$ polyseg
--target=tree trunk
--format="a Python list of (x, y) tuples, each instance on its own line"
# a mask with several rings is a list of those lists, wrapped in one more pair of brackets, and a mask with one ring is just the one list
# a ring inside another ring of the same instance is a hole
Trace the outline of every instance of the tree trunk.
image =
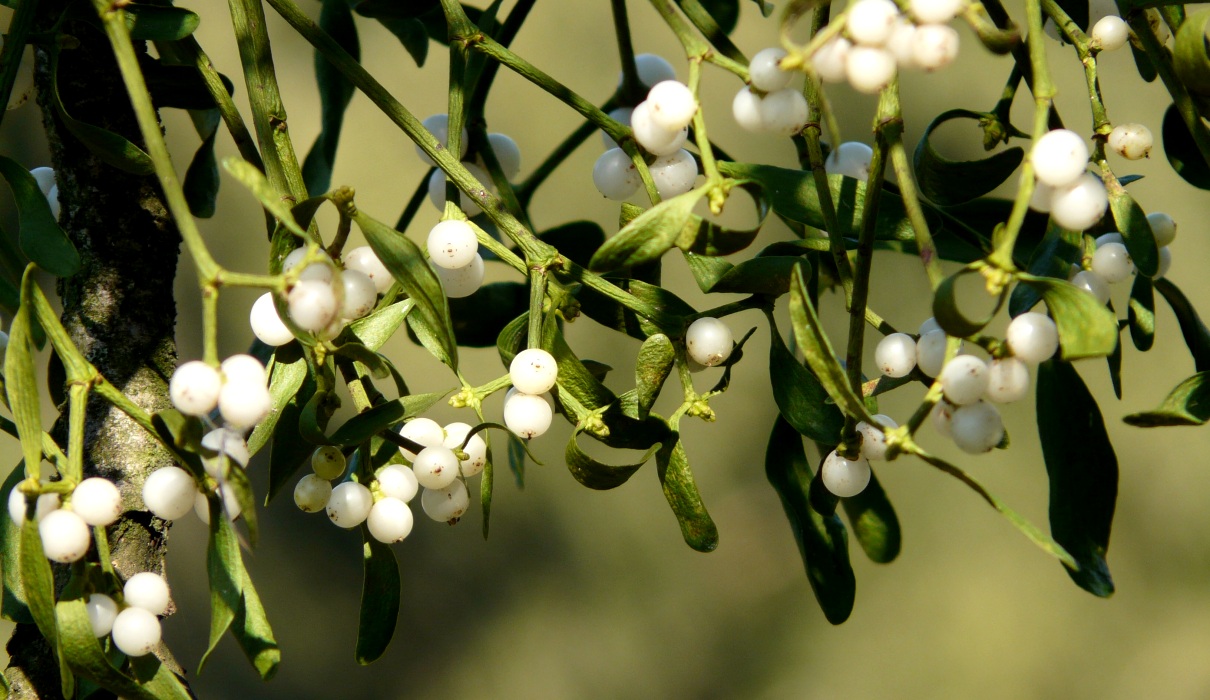
[[(131, 175), (104, 163), (67, 130), (51, 98), (48, 52), (38, 47), (35, 79), (60, 195), (61, 223), (81, 253), (82, 270), (57, 284), (63, 307), (62, 321), (81, 351), (113, 385), (150, 413), (170, 406), (166, 384), (176, 364), (173, 282), (179, 251), (179, 235), (164, 205), (156, 177)], [(140, 571), (163, 572), (168, 525), (145, 511), (140, 494), (148, 473), (171, 462), (170, 456), (155, 440), (122, 413), (95, 397), (87, 409), (85, 473), (113, 480), (122, 492), (125, 515), (107, 530), (114, 567), (124, 579)], [(61, 50), (58, 83), (65, 111), (75, 119), (99, 126), (141, 145), (142, 139), (108, 40), (97, 27), (78, 22), (65, 24), (64, 33), (79, 40), (79, 45)], [(61, 694), (56, 660), (34, 625), (18, 625), (7, 647), (11, 660), (5, 672), (15, 698), (54, 698)], [(46, 31), (66, 6), (65, 0), (41, 0), (35, 31)], [(60, 445), (67, 445), (66, 405), (52, 432)], [(179, 672), (163, 644), (157, 654)], [(50, 382), (63, 381), (52, 360)]]

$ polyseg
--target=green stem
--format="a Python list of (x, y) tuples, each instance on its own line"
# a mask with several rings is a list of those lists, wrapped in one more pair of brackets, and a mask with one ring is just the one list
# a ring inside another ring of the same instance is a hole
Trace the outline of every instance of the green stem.
[(719, 53), (736, 62), (746, 66), (749, 62), (742, 52), (731, 40), (721, 28), (707, 9), (697, 0), (677, 0), (677, 4), (693, 24)]
[(406, 204), (404, 209), (397, 221), (395, 227), (396, 231), (405, 231), (427, 198), (428, 182), (435, 168), (427, 170), (425, 175), (419, 182), (416, 188)]
[(546, 298), (547, 270), (535, 268), (530, 270), (530, 293), (528, 323), (528, 348), (542, 348), (542, 330), (545, 319), (543, 312), (544, 303)]
[[(467, 109), (470, 121), (474, 122), (482, 120), (487, 99), (500, 65), (494, 62), (489, 62), (483, 69), (476, 82)], [(497, 39), (503, 46), (509, 46), (524, 23), (537, 0), (519, 0), (509, 13), (498, 34)]]
[[(945, 278), (939, 254), (930, 232), (927, 220), (924, 214), (911, 165), (902, 142), (902, 123), (892, 123), (887, 126), (883, 133), (890, 151), (892, 165), (898, 181), (903, 203), (914, 231), (919, 255), (923, 264), (931, 286), (935, 290)], [(888, 89), (897, 91), (897, 81)]]
[(895, 90), (886, 90), (880, 98), (879, 125), (876, 129), (876, 142), (867, 179), (858, 244), (856, 252), (856, 264), (849, 312), (850, 316), (846, 355), (846, 373), (851, 389), (860, 396), (862, 388), (862, 374), (861, 370), (870, 280), (873, 259), (877, 212), (885, 178), (887, 144), (881, 135), (883, 126), (902, 123)]
[[(555, 147), (552, 151), (534, 170), (524, 181), (516, 185), (515, 189), (518, 200), (522, 207), (527, 207), (538, 188), (544, 183), (549, 176), (589, 138), (599, 131), (599, 127), (591, 121), (585, 121)], [(600, 107), (604, 112), (615, 108), (618, 104), (616, 100), (612, 99)]]
[(640, 300), (635, 296), (589, 271), (568, 259), (564, 258), (561, 267), (550, 269), (561, 279), (579, 283), (598, 292), (650, 321), (661, 329), (675, 333), (681, 326), (680, 321), (659, 308)]
[(286, 111), (282, 101), (273, 63), (263, 7), (260, 0), (228, 0), (256, 132), (269, 183), (278, 192), (288, 197), (292, 203), (305, 200), (308, 195), (299, 164), (288, 132)]
[(70, 385), (69, 392), (69, 429), (67, 459), (68, 472), (60, 474), (64, 480), (76, 484), (83, 480), (83, 467), (85, 443), (85, 427), (87, 404), (90, 387), (88, 382), (75, 382)]
[(638, 104), (645, 97), (645, 90), (638, 76), (634, 50), (629, 27), (628, 15), (626, 5), (626, 0), (611, 0), (611, 5), (616, 39), (622, 71), (622, 83), (617, 92), (623, 96), (627, 104)]

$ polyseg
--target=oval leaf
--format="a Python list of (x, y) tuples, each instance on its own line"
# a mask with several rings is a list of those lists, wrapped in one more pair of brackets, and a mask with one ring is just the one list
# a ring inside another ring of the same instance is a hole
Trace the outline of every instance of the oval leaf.
[(43, 269), (59, 277), (69, 277), (79, 270), (81, 262), (77, 249), (59, 225), (52, 213), (47, 199), (28, 170), (10, 158), (0, 156), (0, 174), (6, 179), (14, 195), (19, 221), (19, 239), (22, 252), (33, 262)]
[[(914, 168), (922, 194), (937, 205), (946, 206), (967, 202), (987, 194), (1004, 182), (1016, 171), (1025, 156), (1022, 148), (1014, 147), (1003, 150), (984, 159), (969, 161), (954, 161), (945, 158), (935, 149), (931, 141), (934, 131), (947, 121), (962, 119), (980, 122), (989, 116), (968, 110), (956, 109), (941, 113), (929, 124), (914, 153)], [(979, 138), (982, 142), (982, 129)]]
[[(313, 196), (326, 192), (330, 186), (333, 167), (345, 112), (354, 92), (354, 87), (349, 80), (317, 51), (313, 61), (321, 104), (321, 130), (303, 163), (302, 172), (307, 190)], [(320, 14), (320, 27), (343, 49), (355, 60), (360, 60), (360, 46), (357, 32), (349, 2), (323, 2)]]
[(1151, 279), (1138, 274), (1134, 280), (1132, 287), (1128, 310), (1128, 318), (1131, 337), (1136, 349), (1147, 352), (1152, 346), (1154, 341), (1155, 327), (1153, 286)]
[(1179, 288), (1167, 279), (1157, 279), (1152, 283), (1169, 304), (1176, 316), (1185, 341), (1195, 362), (1195, 369), (1199, 372), (1210, 370), (1210, 333), (1191, 303)]
[(390, 546), (379, 542), (370, 535), (363, 525), (363, 584), (356, 649), (356, 661), (365, 666), (381, 657), (392, 639), (399, 613), (401, 582), (396, 558)]
[(1201, 155), (1193, 136), (1181, 115), (1178, 107), (1174, 104), (1167, 109), (1162, 124), (1162, 137), (1165, 154), (1172, 168), (1188, 183), (1203, 190), (1210, 190), (1210, 166)]
[(678, 521), (685, 541), (692, 549), (702, 552), (711, 552), (718, 546), (718, 530), (703, 504), (688, 463), (688, 459), (678, 433), (673, 432), (668, 443), (662, 446), (657, 453), (657, 471), (665, 497)]
[(818, 442), (834, 445), (838, 440), (844, 421), (843, 415), (832, 401), (818, 379), (796, 359), (786, 346), (775, 324), (770, 318), (770, 353), (769, 366), (770, 380), (775, 401), (782, 416), (801, 434)]
[(1125, 245), (1140, 275), (1152, 277), (1158, 272), (1159, 254), (1155, 239), (1145, 213), (1133, 198), (1110, 172), (1107, 185), (1111, 212), (1118, 231), (1121, 232)]
[(181, 8), (144, 4), (126, 4), (124, 8), (125, 19), (132, 40), (141, 41), (174, 41), (186, 38), (193, 33), (199, 25), (200, 19), (197, 13)]
[(659, 447), (651, 447), (639, 461), (632, 464), (620, 465), (606, 464), (587, 455), (579, 446), (577, 440), (580, 430), (575, 430), (565, 449), (565, 459), (570, 472), (577, 481), (586, 487), (597, 490), (608, 490), (623, 484), (650, 459)]
[(640, 349), (636, 362), (637, 418), (646, 419), (674, 365), (675, 349), (669, 338), (663, 334), (655, 334), (646, 339)]
[(603, 244), (591, 258), (589, 265), (590, 270), (601, 272), (625, 269), (657, 260), (673, 247), (683, 235), (695, 236), (697, 224), (691, 210), (705, 194), (705, 189), (697, 189), (664, 201), (641, 214)]
[(1210, 417), (1210, 372), (1200, 372), (1185, 380), (1170, 392), (1159, 407), (1150, 411), (1136, 413), (1127, 416), (1123, 419), (1126, 423), (1138, 427), (1182, 426), (1203, 425)]
[(865, 489), (858, 495), (840, 500), (845, 511), (856, 538), (868, 557), (876, 563), (889, 563), (898, 556), (901, 546), (901, 532), (897, 516), (875, 474), (871, 474), (871, 480)]
[(1003, 305), (1007, 295), (1007, 289), (1002, 290), (993, 309), (982, 319), (968, 319), (958, 307), (956, 295), (957, 282), (960, 277), (970, 274), (978, 274), (979, 270), (975, 263), (944, 279), (935, 291), (932, 309), (934, 317), (940, 326), (951, 336), (963, 338), (973, 335), (983, 329), (995, 316)]
[(1071, 364), (1050, 360), (1038, 366), (1036, 405), (1039, 435), (1050, 483), (1050, 502), (1049, 511), (1052, 537), (1075, 558), (1079, 565), (1077, 569), (1067, 568), (1068, 573), (1079, 586), (1098, 596), (1107, 597), (1113, 593), (1114, 587), (1105, 559), (1115, 507), (1118, 479), (1118, 464), (1096, 402)]

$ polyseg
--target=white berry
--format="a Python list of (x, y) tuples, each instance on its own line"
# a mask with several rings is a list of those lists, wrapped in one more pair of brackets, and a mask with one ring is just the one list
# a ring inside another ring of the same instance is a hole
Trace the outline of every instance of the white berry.
[(202, 361), (194, 360), (183, 364), (175, 370), (169, 385), (170, 397), (175, 408), (185, 415), (200, 416), (208, 415), (217, 405), (223, 379), (217, 370)]
[(914, 51), (914, 39), (917, 26), (905, 18), (901, 17), (896, 20), (895, 25), (885, 47), (895, 58), (900, 71), (917, 67)]
[(909, 0), (909, 8), (913, 17), (922, 24), (945, 24), (952, 20), (961, 10), (966, 1), (963, 0)]
[(732, 103), (732, 115), (738, 125), (745, 131), (752, 133), (760, 133), (765, 131), (761, 107), (763, 98), (752, 91), (751, 87), (744, 87), (738, 91)]
[(298, 281), (287, 294), (288, 312), (294, 324), (303, 330), (315, 333), (323, 331), (339, 316), (340, 304), (330, 281), (309, 279)]
[(148, 510), (158, 517), (165, 520), (175, 520), (185, 515), (193, 507), (198, 491), (193, 476), (178, 467), (169, 465), (156, 470), (145, 481), (142, 491), (143, 501)]
[(340, 478), (344, 473), (348, 462), (339, 447), (328, 445), (319, 447), (312, 453), (311, 460), (312, 469), (316, 475), (325, 480), (334, 480)]
[[(10, 493), (8, 501), (8, 511), (11, 519), (18, 527), (22, 526), (26, 517), (26, 496), (19, 489), (15, 488)], [(35, 510), (35, 519), (40, 522), (46, 515), (60, 507), (60, 495), (56, 493), (48, 493), (37, 496)]]
[(469, 495), (465, 486), (461, 481), (456, 481), (443, 489), (426, 489), (421, 496), (421, 502), (422, 508), (428, 517), (439, 522), (454, 522), (465, 514), (469, 506)]
[(525, 394), (518, 392), (506, 400), (504, 407), (504, 422), (509, 429), (520, 437), (528, 439), (540, 436), (548, 430), (553, 418), (553, 411), (551, 406), (543, 396)]
[(873, 151), (871, 147), (861, 142), (844, 142), (830, 152), (825, 162), (825, 170), (828, 175), (839, 174), (860, 180), (867, 180), (869, 176), (869, 169), (872, 161)]
[(470, 265), (478, 251), (478, 243), (475, 232), (466, 221), (453, 219), (442, 221), (432, 228), (427, 239), (427, 250), (435, 266), (447, 269), (458, 269)]
[(594, 165), (592, 176), (595, 187), (606, 198), (617, 201), (625, 200), (635, 192), (641, 183), (641, 179), (636, 168), (629, 155), (619, 148), (612, 148), (600, 156)]
[(498, 163), (505, 178), (511, 181), (519, 174), (521, 166), (521, 152), (515, 141), (507, 135), (502, 133), (488, 133), (487, 138)]
[(351, 320), (361, 318), (369, 314), (375, 307), (377, 300), (377, 291), (374, 281), (367, 275), (358, 271), (345, 269), (340, 276), (343, 287), (343, 297), (341, 309), (339, 314), (341, 318)]
[[(630, 127), (632, 122), (633, 107), (620, 107), (612, 110), (608, 113), (609, 117), (625, 126)], [(602, 130), (601, 135), (603, 145), (606, 150), (618, 148), (618, 145), (608, 133)]]
[(1115, 15), (1109, 15), (1096, 22), (1091, 29), (1090, 35), (1096, 45), (1103, 51), (1112, 51), (1122, 48), (1129, 39), (1129, 27), (1123, 19)]
[(52, 167), (37, 167), (29, 171), (30, 175), (33, 176), (40, 190), (44, 196), (48, 195), (51, 189), (56, 186), (57, 182), (55, 171)]
[(460, 463), (453, 451), (443, 445), (431, 447), (427, 447), (419, 453), (413, 461), (413, 470), (419, 484), (427, 488), (444, 488), (456, 479), (460, 471)]
[(856, 427), (857, 431), (862, 434), (862, 441), (861, 454), (865, 459), (873, 461), (885, 460), (887, 448), (884, 429), (898, 427), (897, 423), (891, 418), (883, 414), (879, 414), (872, 416), (878, 424), (872, 425), (864, 421), (859, 422)]
[(1170, 245), (1175, 239), (1177, 232), (1177, 225), (1175, 221), (1169, 214), (1161, 212), (1156, 212), (1147, 215), (1147, 219), (1158, 247), (1164, 247)]
[[(448, 135), (449, 123), (448, 114), (441, 113), (432, 115), (423, 120), (422, 124), (435, 138), (443, 146), (448, 145)], [(464, 127), (461, 133), (459, 160), (466, 154), (469, 143), (469, 135)], [(435, 162), (417, 145), (415, 147), (418, 156), (427, 166), (435, 166)]]
[[(674, 67), (664, 58), (655, 54), (637, 54), (635, 58), (636, 73), (641, 84), (646, 87), (650, 87), (662, 81), (676, 79)], [(619, 73), (618, 86), (622, 81), (622, 74)]]
[(836, 451), (832, 451), (825, 459), (821, 471), (821, 477), (827, 490), (838, 497), (845, 498), (855, 496), (863, 491), (869, 483), (871, 476), (871, 472), (868, 460), (864, 457), (859, 457), (855, 460), (849, 460), (839, 455)]
[(47, 514), (39, 523), (39, 532), (41, 537), (44, 555), (50, 560), (61, 563), (70, 563), (81, 559), (87, 552), (91, 544), (91, 532), (89, 527), (80, 516), (70, 510), (56, 510)]
[(1166, 246), (1159, 248), (1159, 261), (1158, 270), (1153, 279), (1159, 279), (1166, 276), (1172, 264), (1172, 254), (1170, 248)]
[(989, 451), (1003, 440), (1004, 431), (1000, 413), (993, 403), (980, 402), (965, 406), (961, 406), (954, 410), (950, 423), (951, 438), (960, 449), (970, 454), (981, 454)]
[(361, 484), (349, 481), (341, 483), (333, 489), (326, 508), (327, 515), (332, 522), (339, 527), (349, 529), (357, 526), (366, 520), (373, 504), (373, 500), (370, 490)]
[[(243, 510), (233, 487), (228, 483), (222, 483), (218, 491), (221, 497), (222, 512), (227, 519), (236, 520)], [(209, 500), (207, 494), (197, 490), (194, 500), (193, 508), (196, 515), (202, 522), (208, 525), (210, 521), (210, 515)]]
[(1110, 293), (1110, 289), (1108, 283), (1098, 274), (1090, 270), (1081, 270), (1072, 278), (1071, 283), (1077, 287), (1086, 291), (1094, 296), (1101, 304), (1105, 304), (1109, 301)]
[[(487, 445), (483, 438), (478, 434), (471, 436), (470, 440), (466, 441), (466, 436), (473, 427), (465, 423), (458, 422), (449, 424), (444, 427), (446, 435), (444, 446), (452, 449), (461, 447), (462, 451), (467, 454), (467, 459), (460, 461), (460, 469), (462, 476), (468, 478), (481, 472), (486, 464), (487, 456)], [(462, 447), (464, 440), (466, 445)]]
[(327, 480), (315, 474), (308, 474), (301, 478), (296, 485), (293, 493), (293, 497), (296, 505), (301, 511), (308, 513), (320, 512), (326, 508), (330, 500), (333, 490), (331, 483)]
[[(418, 417), (404, 424), (399, 431), (401, 436), (410, 440), (423, 447), (443, 446), (445, 436), (444, 432), (439, 424), (428, 418)], [(417, 454), (401, 447), (400, 451), (404, 458), (413, 462)]]
[[(430, 201), (437, 210), (443, 212), (445, 207), (447, 186), (445, 173), (438, 169), (433, 172), (428, 182), (428, 193)], [(471, 177), (490, 191), (494, 191), (491, 178), (483, 169), (473, 163), (463, 162), (462, 166), (466, 169)], [(458, 206), (469, 217), (473, 217), (483, 212), (478, 204), (462, 191), (458, 189)]]
[(112, 481), (98, 477), (91, 477), (80, 482), (73, 491), (71, 502), (73, 511), (90, 526), (108, 526), (117, 520), (122, 510), (121, 494)]
[(947, 336), (944, 331), (938, 330), (921, 335), (917, 343), (917, 353), (916, 364), (925, 375), (935, 378), (941, 372), (946, 350)]
[(822, 81), (826, 83), (839, 83), (847, 80), (846, 65), (847, 52), (852, 48), (852, 43), (843, 37), (837, 36), (824, 43), (815, 53), (812, 58), (814, 69)]
[(922, 336), (925, 334), (933, 331), (942, 330), (941, 326), (935, 317), (929, 317), (923, 322), (921, 324), (918, 330), (918, 335)]
[(666, 80), (655, 84), (649, 92), (646, 100), (650, 110), (650, 117), (655, 124), (669, 131), (677, 131), (686, 127), (690, 124), (698, 108), (697, 101), (692, 92), (686, 85), (675, 80)]
[(368, 516), (366, 523), (371, 535), (378, 541), (389, 544), (401, 541), (409, 535), (414, 525), (414, 520), (412, 512), (406, 503), (400, 500), (388, 497), (380, 500), (373, 505)]
[(378, 293), (384, 293), (388, 291), (394, 281), (393, 277), (374, 252), (369, 246), (361, 246), (346, 252), (343, 257), (346, 270), (353, 270), (363, 273), (372, 280)]
[(1123, 243), (1108, 243), (1098, 247), (1092, 256), (1091, 269), (1112, 285), (1129, 279), (1134, 275), (1135, 267), (1131, 257)]
[(1054, 190), (1051, 186), (1039, 181), (1036, 183), (1029, 202), (1029, 207), (1035, 211), (1042, 213), (1050, 213), (1052, 208), (1052, 201)]
[[(897, 64), (895, 57), (886, 49), (868, 46), (856, 46), (849, 51), (846, 58), (846, 75), (851, 86), (859, 92), (866, 94), (875, 94), (887, 86), (895, 76)], [(874, 0), (862, 0), (863, 5)]]
[(216, 479), (223, 478), (227, 475), (221, 456), (225, 455), (227, 459), (246, 468), (251, 455), (241, 433), (229, 428), (219, 428), (205, 434), (201, 440), (201, 446), (207, 450), (216, 453), (213, 457), (203, 456), (203, 466), (208, 475)]
[(801, 132), (809, 119), (809, 106), (801, 92), (792, 88), (785, 88), (766, 95), (759, 105), (760, 119), (765, 131), (784, 136), (792, 136)]
[(930, 412), (930, 421), (937, 433), (943, 437), (952, 437), (952, 419), (957, 407), (942, 399), (935, 404)]
[(912, 34), (912, 49), (913, 63), (916, 67), (929, 71), (935, 71), (948, 65), (954, 61), (958, 55), (960, 42), (958, 32), (948, 25), (940, 24), (925, 24), (917, 27), (917, 31)]
[(733, 348), (733, 335), (728, 325), (717, 318), (705, 317), (696, 320), (686, 329), (685, 340), (687, 353), (691, 359), (707, 367), (719, 365), (729, 357)]
[(435, 268), (436, 273), (441, 282), (443, 290), (448, 298), (463, 298), (473, 294), (481, 287), (485, 274), (485, 264), (480, 254), (476, 253), (471, 262), (464, 267), (456, 269)]
[(888, 377), (897, 378), (907, 376), (916, 367), (916, 341), (910, 336), (904, 333), (893, 333), (883, 338), (875, 349), (875, 361), (880, 371)]
[(941, 385), (946, 399), (952, 403), (960, 406), (972, 403), (980, 399), (988, 387), (987, 367), (983, 360), (972, 355), (958, 355), (945, 364), (937, 378)]
[(1015, 357), (1029, 364), (1038, 364), (1051, 358), (1059, 347), (1059, 338), (1057, 328), (1053, 320), (1045, 314), (1036, 312), (1027, 312), (1015, 317), (1008, 327), (1006, 334), (1006, 342)]
[(1095, 241), (1097, 248), (1099, 248), (1109, 243), (1113, 243), (1124, 244), (1124, 240), (1122, 236), (1119, 232), (1110, 232), (1101, 235), (1096, 238)]
[(1073, 184), (1066, 187), (1056, 188), (1051, 198), (1051, 215), (1056, 223), (1068, 230), (1081, 231), (1094, 225), (1103, 217), (1108, 207), (1108, 195), (1101, 178), (1091, 173), (1085, 173)]
[(60, 190), (57, 184), (50, 188), (46, 195), (47, 201), (53, 218), (56, 220), (60, 219), (61, 209)]
[(1035, 143), (1031, 151), (1030, 156), (1037, 180), (1056, 188), (1062, 188), (1076, 183), (1085, 173), (1089, 157), (1088, 147), (1085, 141), (1079, 134), (1067, 129), (1056, 129), (1048, 132)]
[(859, 45), (880, 46), (886, 42), (892, 31), (895, 19), (899, 16), (898, 7), (890, 0), (858, 0), (850, 6), (846, 20), (846, 28), (849, 38)]
[(259, 297), (252, 307), (249, 318), (252, 331), (259, 340), (269, 346), (276, 347), (286, 344), (294, 340), (294, 336), (286, 325), (282, 321), (275, 308), (272, 293), (265, 293)]
[(170, 589), (162, 576), (151, 572), (141, 572), (133, 575), (126, 582), (123, 589), (123, 596), (127, 605), (143, 609), (155, 615), (162, 615), (166, 613), (170, 602)]
[(550, 390), (556, 382), (558, 367), (555, 359), (548, 351), (538, 348), (529, 348), (518, 353), (510, 364), (510, 379), (519, 392), (530, 394), (540, 394)]
[(668, 199), (687, 192), (691, 190), (698, 174), (696, 161), (688, 151), (682, 149), (674, 154), (657, 158), (649, 167), (652, 179), (661, 199)]
[(92, 593), (85, 603), (86, 612), (95, 637), (102, 638), (109, 635), (112, 630), (114, 622), (118, 614), (118, 607), (114, 600), (105, 594)]
[(220, 393), (219, 410), (228, 427), (241, 431), (250, 429), (267, 416), (272, 408), (272, 398), (266, 385), (259, 383), (233, 383), (227, 382)]
[(410, 502), (415, 496), (419, 489), (419, 484), (414, 472), (407, 465), (392, 464), (379, 469), (376, 475), (376, 480), (383, 495), (405, 502)]
[(1136, 160), (1149, 157), (1154, 141), (1152, 133), (1145, 125), (1134, 123), (1117, 125), (1111, 132), (1108, 138), (1108, 144), (1110, 148), (1128, 160)]
[(995, 403), (1009, 403), (1017, 401), (1025, 397), (1029, 389), (1030, 377), (1029, 365), (1017, 357), (1005, 357), (991, 362), (988, 369), (988, 386), (984, 397)]
[(666, 128), (655, 120), (650, 101), (644, 101), (635, 107), (631, 115), (631, 127), (635, 140), (648, 152), (657, 156), (668, 156), (680, 151), (687, 140), (688, 130), (684, 127), (673, 129)]
[(787, 55), (786, 51), (778, 47), (770, 47), (757, 52), (749, 62), (749, 75), (752, 85), (763, 92), (773, 92), (787, 87), (793, 76), (791, 72), (780, 70), (779, 63)]
[(155, 614), (138, 607), (128, 607), (117, 614), (113, 624), (112, 641), (119, 651), (130, 657), (141, 657), (151, 652), (160, 641), (162, 632), (161, 623)]

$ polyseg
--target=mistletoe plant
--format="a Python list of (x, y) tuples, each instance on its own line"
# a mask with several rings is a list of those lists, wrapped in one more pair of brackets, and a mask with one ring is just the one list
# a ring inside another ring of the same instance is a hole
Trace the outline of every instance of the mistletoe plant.
[[(18, 697), (189, 697), (182, 670), (160, 640), (160, 619), (172, 606), (162, 561), (166, 523), (194, 512), (209, 524), (210, 650), (230, 631), (264, 679), (273, 675), (281, 657), (262, 600), (243, 564), (241, 549), (258, 544), (258, 506), (292, 485), (295, 504), (361, 536), (365, 579), (356, 658), (372, 663), (389, 645), (400, 604), (400, 575), (391, 544), (410, 536), (416, 496), (427, 517), (454, 525), (476, 501), (487, 537), (496, 466), (522, 473), (530, 440), (542, 440), (557, 413), (572, 426), (564, 457), (571, 476), (589, 489), (615, 489), (650, 461), (687, 545), (706, 553), (720, 536), (695, 482), (681, 422), (717, 419), (713, 400), (730, 388), (731, 368), (754, 350), (733, 333), (733, 315), (759, 310), (770, 328), (769, 374), (779, 415), (770, 430), (764, 470), (782, 502), (812, 588), (828, 621), (843, 623), (855, 604), (848, 532), (873, 561), (890, 562), (899, 553), (900, 524), (870, 464), (916, 458), (964, 482), (1095, 596), (1114, 592), (1106, 560), (1119, 468), (1099, 408), (1071, 362), (1106, 357), (1119, 396), (1125, 333), (1140, 352), (1153, 347), (1155, 290), (1172, 306), (1199, 372), (1175, 388), (1157, 409), (1125, 418), (1138, 426), (1202, 424), (1209, 418), (1210, 336), (1188, 299), (1166, 278), (1177, 222), (1134, 201), (1121, 168), (1153, 148), (1147, 126), (1111, 122), (1098, 77), (1098, 56), (1130, 45), (1143, 80), (1161, 79), (1173, 99), (1160, 131), (1175, 173), (1197, 188), (1210, 189), (1210, 58), (1204, 36), (1210, 13), (1156, 0), (1025, 0), (1025, 26), (1013, 22), (999, 0), (853, 0), (841, 9), (816, 0), (790, 0), (752, 60), (729, 38), (742, 7), (739, 0), (650, 0), (641, 12), (660, 18), (685, 50), (674, 60), (633, 52), (626, 1), (611, 0), (621, 79), (601, 103), (581, 96), (509, 48), (536, 3), (520, 0), (502, 17), (500, 0), (481, 10), (452, 1), (323, 0), (317, 23), (292, 0), (229, 0), (241, 66), (215, 66), (193, 35), (201, 14), (162, 0), (6, 0), (15, 11), (0, 56), (0, 97), (13, 96), (25, 45), (37, 48), (36, 83), (57, 167), (32, 169), (0, 155), (20, 218), (19, 247), (3, 239), (0, 301), (13, 315), (3, 367), (4, 430), (19, 439), (23, 460), (3, 484), (3, 615), (18, 624), (4, 687)], [(109, 180), (133, 183), (143, 227), (174, 249), (178, 233), (196, 269), (202, 301), (202, 358), (176, 365), (169, 306), (165, 344), (119, 380), (110, 347), (90, 336), (117, 242), (136, 235), (99, 221), (90, 194)], [(330, 183), (345, 111), (358, 90), (413, 141), (430, 167), (394, 225), (359, 207), (355, 194), (381, 182)], [(971, 456), (1009, 446), (997, 406), (1026, 398), (1035, 377), (1038, 433), (1050, 481), (1049, 533), (1024, 519), (961, 468), (930, 452), (925, 422)], [(902, 71), (951, 71), (960, 47), (955, 22), (965, 22), (987, 51), (1004, 56), (1005, 85), (990, 108), (944, 111), (908, 152), (897, 77)], [(521, 152), (513, 138), (489, 130), (488, 97), (501, 68), (513, 71), (580, 115), (584, 121), (521, 179)], [(358, 24), (378, 20), (421, 65), (435, 42), (448, 47), (448, 109), (422, 121), (359, 63)], [(221, 167), (265, 208), (270, 259), (237, 272), (216, 263), (195, 221), (213, 215), (220, 179), (215, 143), (229, 135), (239, 151)], [(534, 194), (577, 148), (600, 132), (606, 146), (590, 176), (602, 196), (621, 202), (616, 234), (584, 220), (536, 231), (529, 216)], [(266, 30), (265, 5), (315, 48), (323, 129), (300, 164), (289, 130)], [(932, 319), (889, 318), (868, 303), (875, 250), (917, 256), (933, 291)], [(597, 323), (639, 341), (634, 382), (576, 354), (564, 333), (570, 323)], [(743, 162), (712, 141), (707, 126), (720, 120), (791, 141), (799, 168)], [(378, 350), (404, 327), (451, 374), (445, 393), (412, 394), (402, 369)], [(247, 354), (218, 357), (218, 301), (232, 286), (263, 290), (248, 316), (257, 341)], [(1054, 99), (1051, 59), (1083, 66), (1093, 132), (1067, 131)], [(849, 89), (879, 96), (869, 145), (842, 141), (829, 97)], [(169, 158), (157, 111), (187, 108), (202, 143), (183, 172)], [(742, 295), (712, 308), (696, 309), (661, 284), (661, 260), (670, 254), (684, 258), (702, 293)], [(946, 160), (931, 143), (937, 127), (962, 123), (993, 154), (975, 162)], [(475, 376), (459, 364), (459, 347), (495, 345), (502, 363), (495, 375)], [(61, 417), (48, 432), (42, 424), (36, 354), (50, 343), (49, 392)], [(731, 114), (707, 113), (698, 100), (706, 78), (736, 87)], [(994, 311), (972, 318), (957, 302), (961, 278), (979, 278)], [(919, 396), (916, 410), (897, 419), (877, 413), (879, 397), (892, 390)], [(845, 338), (829, 338), (818, 320), (824, 303), (843, 304), (850, 323)], [(770, 214), (785, 223), (793, 237), (747, 252)], [(245, 468), (262, 449), (269, 452), (268, 493), (254, 494)], [(723, 208), (753, 204), (759, 222), (746, 230), (718, 224)], [(441, 215), (422, 244), (400, 233), (425, 212), (428, 198)], [(99, 448), (115, 430), (145, 442), (148, 458)], [(423, 415), (441, 401), (466, 410), (465, 420), (444, 426)], [(1013, 124), (1009, 113), (1023, 85), (1033, 103), (1031, 123)], [(60, 277), (61, 317), (39, 283), (39, 271)], [(1131, 283), (1126, 320), (1109, 303), (1112, 284)], [(667, 416), (653, 410), (672, 376), (681, 400)], [(117, 106), (95, 115), (80, 109), (89, 87)], [(625, 465), (592, 456), (608, 448), (644, 452)], [(518, 279), (483, 285), (486, 265), (511, 268)], [(984, 330), (1005, 305), (1012, 320), (1003, 339)], [(322, 231), (315, 214), (328, 205), (338, 214), (335, 230)], [(356, 416), (332, 426), (342, 395), (351, 398)], [(507, 390), (502, 416), (484, 412), (486, 397)], [(238, 84), (248, 91), (252, 114), (241, 114), (231, 98)], [(869, 330), (880, 333), (872, 367), (863, 364)], [(1010, 180), (1017, 188), (1012, 200), (987, 195)], [(775, 8), (758, 0), (742, 8), (770, 18)], [(789, 308), (787, 336), (774, 320), (777, 305)], [(345, 250), (354, 226), (369, 245)]]

